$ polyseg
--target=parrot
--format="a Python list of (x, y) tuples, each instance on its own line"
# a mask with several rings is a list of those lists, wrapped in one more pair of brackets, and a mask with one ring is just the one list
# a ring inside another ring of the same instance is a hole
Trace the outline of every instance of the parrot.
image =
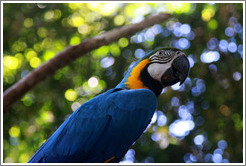
[(157, 107), (157, 98), (162, 92), (164, 88), (175, 84), (179, 82), (181, 86), (188, 76), (190, 69), (189, 61), (184, 52), (176, 48), (168, 48), (162, 47), (151, 51), (138, 60), (135, 64), (129, 67), (123, 79), (116, 87), (98, 95), (83, 104), (72, 113), (60, 126), (41, 146), (27, 163), (116, 163), (121, 161), (129, 149), (144, 132), (151, 121), (153, 115)]

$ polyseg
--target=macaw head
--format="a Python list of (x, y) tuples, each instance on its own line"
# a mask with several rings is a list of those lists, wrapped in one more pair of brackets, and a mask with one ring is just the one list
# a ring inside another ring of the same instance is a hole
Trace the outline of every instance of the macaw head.
[(166, 86), (170, 86), (180, 81), (180, 86), (184, 82), (188, 75), (189, 74), (190, 66), (189, 62), (185, 55), (185, 53), (178, 49), (174, 48), (160, 48), (152, 51), (142, 58), (133, 66), (129, 69), (125, 77), (117, 87), (119, 88), (136, 89), (146, 88), (152, 90), (157, 96), (161, 93), (162, 89), (166, 87)]

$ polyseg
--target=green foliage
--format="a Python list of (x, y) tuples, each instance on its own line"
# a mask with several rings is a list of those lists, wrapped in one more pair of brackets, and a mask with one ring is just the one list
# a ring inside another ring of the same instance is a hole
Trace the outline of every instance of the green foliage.
[(49, 4), (24, 4), (3, 3), (3, 91), (8, 88), (35, 68), (49, 60), (57, 53), (69, 45), (75, 45), (86, 39), (97, 35), (105, 31), (139, 21), (145, 16), (165, 11), (172, 13), (173, 17), (165, 23), (148, 28), (138, 33), (129, 39), (123, 38), (116, 42), (99, 48), (78, 59), (62, 69), (30, 91), (9, 109), (3, 119), (3, 162), (27, 162), (40, 146), (78, 106), (99, 94), (116, 86), (121, 80), (129, 65), (146, 53), (158, 47), (176, 47), (182, 49), (187, 55), (192, 65), (189, 77), (182, 86), (175, 85), (170, 88), (166, 88), (159, 98), (158, 109), (145, 133), (140, 138), (131, 148), (123, 160), (129, 162), (243, 162), (243, 156), (243, 59), (242, 46), (243, 4), (200, 4), (178, 3), (167, 4), (159, 3), (93, 3)]

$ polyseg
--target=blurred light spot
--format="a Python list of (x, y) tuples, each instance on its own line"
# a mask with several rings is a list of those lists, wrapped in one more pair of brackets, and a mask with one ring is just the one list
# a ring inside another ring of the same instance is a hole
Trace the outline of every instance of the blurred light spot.
[(221, 163), (222, 161), (222, 155), (218, 153), (217, 153), (213, 155), (212, 158), (213, 162), (216, 163)]
[(195, 124), (198, 126), (202, 126), (204, 124), (205, 120), (202, 116), (198, 116), (195, 121)]
[(130, 58), (132, 55), (132, 51), (129, 49), (124, 49), (123, 54), (122, 52), (122, 56), (126, 59)]
[(243, 58), (243, 45), (241, 43), (238, 47), (238, 53), (242, 54), (241, 55), (241, 58)]
[(207, 22), (208, 21), (215, 15), (215, 9), (211, 7), (209, 7), (207, 8), (202, 10), (202, 15), (201, 13), (202, 19), (202, 20)]
[(42, 38), (46, 37), (48, 32), (46, 28), (42, 27), (41, 27), (39, 28), (38, 28), (37, 32), (38, 36)]
[[(74, 13), (74, 14), (68, 17), (68, 22), (71, 26), (75, 27), (79, 27), (80, 25), (84, 24), (84, 20), (78, 13)], [(82, 32), (84, 29), (83, 28), (85, 27), (82, 27), (80, 31)]]
[(185, 163), (190, 162), (190, 153), (186, 153), (184, 156), (184, 161), (187, 162)]
[(161, 139), (161, 135), (159, 133), (155, 133), (151, 135), (151, 139), (156, 142), (160, 140)]
[(153, 157), (147, 157), (144, 161), (144, 163), (153, 163), (154, 161)]
[(18, 59), (18, 58), (11, 56), (4, 56), (3, 59), (3, 66), (8, 68), (9, 69), (13, 69), (13, 70), (17, 69), (20, 65), (20, 63)]
[(54, 114), (50, 111), (45, 111), (41, 113), (41, 117), (44, 122), (49, 122), (50, 123), (54, 121)]
[(207, 48), (211, 50), (215, 49), (217, 47), (219, 42), (217, 38), (211, 38), (207, 43)]
[(25, 50), (27, 46), (25, 42), (19, 41), (17, 41), (13, 43), (12, 48), (14, 51), (19, 52), (24, 51)]
[(110, 49), (110, 47), (108, 46), (101, 46), (101, 47), (95, 50), (95, 52), (94, 50), (92, 54), (94, 58), (99, 58), (104, 56), (109, 53)]
[(85, 35), (90, 33), (91, 31), (91, 30), (90, 26), (86, 24), (81, 24), (83, 25), (79, 25), (78, 28), (78, 32), (81, 34)]
[(17, 137), (10, 137), (9, 140), (10, 144), (14, 146), (17, 146), (18, 145), (18, 141)]
[(225, 30), (225, 32), (226, 36), (231, 37), (234, 35), (234, 29), (230, 27), (227, 27)]
[(21, 154), (19, 158), (20, 163), (27, 163), (29, 161), (30, 157), (29, 155), (24, 153), (25, 154)]
[(217, 146), (221, 149), (226, 149), (227, 147), (227, 142), (224, 140), (220, 140), (217, 145), (219, 145)]
[(68, 91), (67, 89), (65, 93), (65, 97), (68, 101), (72, 101), (76, 100), (78, 95), (77, 92), (72, 89), (68, 89)]
[(187, 77), (184, 83), (186, 85), (192, 86), (192, 83), (190, 78), (188, 77)]
[(44, 15), (44, 20), (47, 21), (51, 21), (54, 17), (54, 11), (52, 10), (47, 11)]
[(213, 64), (210, 64), (209, 66), (209, 70), (212, 72), (217, 72), (217, 66)]
[(31, 58), (29, 62), (31, 67), (33, 68), (37, 68), (40, 64), (41, 65), (42, 62), (41, 61), (38, 57), (34, 57), (32, 58)]
[(204, 80), (200, 79), (198, 79), (196, 83), (196, 87), (200, 90), (198, 91), (205, 92), (206, 88), (206, 86)]
[(194, 11), (194, 6), (192, 4), (188, 3), (166, 3), (165, 6), (167, 9), (179, 14), (186, 13), (190, 13)]
[(220, 111), (224, 116), (228, 116), (232, 113), (231, 112), (229, 107), (225, 105), (221, 105), (220, 107)]
[(132, 39), (134, 43), (140, 43), (144, 41), (144, 33), (139, 33), (141, 34), (135, 35), (133, 36)]
[(231, 41), (228, 45), (228, 50), (233, 53), (237, 51), (237, 47), (236, 43), (232, 42)]
[(17, 126), (12, 126), (9, 131), (9, 135), (12, 137), (18, 137), (20, 134), (20, 128)]
[(202, 145), (203, 141), (204, 143), (205, 137), (202, 135), (197, 135), (194, 139), (194, 143), (197, 145)]
[(190, 68), (192, 68), (194, 65), (194, 61), (191, 55), (187, 57), (189, 58), (188, 59), (190, 64)]
[(192, 31), (188, 34), (184, 36), (189, 40), (193, 40), (195, 37), (195, 33)]
[(189, 40), (188, 40), (185, 38), (180, 38), (178, 41), (178, 43), (181, 48), (182, 49), (186, 49), (190, 47), (190, 43)]
[(171, 89), (174, 90), (179, 90), (180, 88), (179, 84), (181, 84), (179, 82), (171, 86)]
[(210, 63), (218, 61), (220, 59), (220, 55), (219, 52), (215, 51), (210, 51), (202, 53), (200, 58), (203, 63)]
[(205, 155), (204, 160), (204, 161), (208, 163), (208, 162), (212, 162), (212, 157), (214, 156), (210, 153), (209, 153)]
[(71, 106), (71, 107), (73, 111), (77, 110), (77, 108), (79, 108), (81, 104), (78, 102), (74, 102)]
[(122, 38), (120, 39), (119, 39), (118, 43), (120, 47), (122, 47), (123, 48), (128, 46), (129, 42), (127, 38)]
[(194, 111), (194, 102), (192, 101), (188, 101), (190, 102), (187, 102), (186, 106), (190, 113), (193, 113)]
[(223, 155), (223, 150), (218, 148), (214, 150), (214, 154), (217, 154), (215, 153), (222, 155)]
[(237, 33), (239, 33), (243, 31), (242, 27), (240, 23), (238, 23), (234, 26), (233, 30)]
[(32, 125), (28, 127), (28, 131), (29, 133), (33, 133), (37, 130), (36, 129), (35, 125)]
[(33, 96), (29, 94), (25, 95), (21, 100), (22, 100), (24, 105), (27, 106), (31, 106), (34, 101)]
[(223, 39), (223, 41), (222, 39), (219, 43), (219, 47), (220, 51), (225, 52), (227, 51), (228, 46), (228, 42), (227, 41)]
[(45, 50), (42, 56), (42, 57), (44, 61), (48, 61), (49, 60), (55, 56), (55, 52), (49, 50)]
[(179, 99), (176, 97), (172, 97), (171, 102), (172, 106), (179, 106)]
[(27, 59), (27, 60), (31, 60), (33, 57), (37, 57), (37, 53), (33, 50), (27, 50), (29, 51), (25, 51), (25, 55)]
[(135, 151), (133, 149), (129, 149), (125, 155), (124, 160), (119, 163), (133, 163), (135, 159)]
[(229, 22), (230, 26), (234, 26), (238, 21), (237, 22), (237, 18), (233, 17), (230, 17)]
[(21, 74), (21, 78), (24, 78), (29, 72), (29, 70), (26, 70), (26, 69), (22, 71)]
[(143, 57), (145, 55), (145, 51), (142, 49), (137, 49), (134, 54), (135, 54), (135, 57), (139, 59)]
[(102, 14), (104, 16), (110, 16), (115, 14), (116, 12), (117, 10), (118, 12), (119, 6), (121, 4), (117, 3), (104, 3), (103, 5), (101, 4), (100, 8), (97, 9), (97, 12), (99, 9), (100, 14)]
[(225, 163), (229, 163), (229, 160), (227, 159), (223, 159), (222, 162)]
[(91, 77), (88, 81), (88, 85), (93, 88), (97, 86), (99, 81), (98, 80), (96, 77)]
[(241, 78), (241, 74), (239, 72), (235, 72), (234, 74), (233, 72), (233, 78), (234, 80), (239, 81)]
[(161, 149), (166, 149), (168, 147), (169, 143), (169, 136), (168, 138), (167, 134), (163, 133), (161, 133), (161, 138), (159, 142), (158, 142)]
[(162, 115), (158, 116), (158, 121), (157, 122), (158, 126), (162, 126), (166, 125), (167, 121), (167, 117), (165, 115)]
[(193, 121), (191, 120), (177, 120), (173, 122), (169, 127), (169, 132), (171, 136), (180, 137), (186, 136), (190, 133), (188, 132), (193, 129), (195, 125)]
[(182, 35), (182, 34), (179, 27), (178, 27), (173, 30), (173, 34), (177, 37), (181, 37)]
[(37, 6), (41, 9), (45, 8), (47, 6), (44, 4), (38, 3)]
[(148, 29), (145, 34), (145, 36), (144, 34), (145, 40), (149, 41), (153, 41), (155, 36), (153, 32), (152, 33), (151, 29)]
[(157, 118), (157, 112), (155, 112), (151, 120), (151, 123), (149, 124), (152, 124), (156, 122)]
[(109, 49), (111, 54), (117, 57), (118, 56), (121, 54), (121, 51), (118, 45), (114, 43), (110, 45), (110, 49)]
[(213, 30), (217, 29), (218, 25), (218, 22), (214, 19), (213, 19), (209, 21), (208, 24), (208, 28), (212, 30)]
[(113, 65), (115, 61), (113, 57), (106, 57), (101, 60), (101, 65), (103, 68), (107, 68)]
[(167, 28), (163, 28), (161, 33), (163, 37), (168, 37), (171, 33)]
[(29, 28), (33, 26), (33, 19), (31, 18), (26, 18), (24, 21), (24, 26), (27, 28)]
[(182, 34), (186, 34), (190, 33), (191, 29), (190, 25), (188, 24), (184, 24), (180, 26), (180, 30)]
[(116, 15), (118, 16), (114, 17), (114, 23), (117, 27), (118, 26), (122, 25), (125, 21), (125, 17), (122, 15)]
[(178, 111), (179, 117), (183, 120), (192, 120), (193, 117), (192, 116), (189, 111), (185, 105), (183, 105), (179, 107)]
[(78, 36), (74, 36), (70, 38), (70, 45), (76, 45), (80, 43), (80, 38)]
[(144, 21), (144, 17), (140, 15), (138, 15), (132, 19), (132, 23), (138, 23), (142, 21), (143, 19)]
[(197, 159), (195, 155), (191, 154), (190, 155), (190, 160), (193, 162), (197, 162)]
[(155, 35), (159, 34), (161, 31), (162, 27), (160, 25), (156, 24), (155, 25), (151, 27), (151, 30), (154, 34)]
[(14, 160), (10, 157), (6, 157), (4, 160), (5, 163), (14, 163)]
[(201, 103), (201, 107), (204, 111), (205, 110), (209, 108), (209, 102), (206, 100)]
[(198, 79), (196, 83), (196, 86), (191, 89), (193, 97), (194, 96), (198, 96), (202, 93), (205, 92), (206, 88), (204, 81), (202, 79)]

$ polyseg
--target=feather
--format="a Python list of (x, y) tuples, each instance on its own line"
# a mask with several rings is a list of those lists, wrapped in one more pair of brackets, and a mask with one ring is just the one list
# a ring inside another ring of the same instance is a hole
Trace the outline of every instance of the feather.
[(145, 130), (151, 119), (156, 108), (157, 102), (156, 96), (151, 90), (145, 89), (124, 90), (122, 89), (112, 89), (90, 100), (82, 105), (67, 119), (64, 122), (50, 138), (46, 141), (29, 161), (30, 162), (47, 162), (51, 163), (56, 162), (104, 162), (114, 157), (113, 162), (119, 162), (129, 148)]

